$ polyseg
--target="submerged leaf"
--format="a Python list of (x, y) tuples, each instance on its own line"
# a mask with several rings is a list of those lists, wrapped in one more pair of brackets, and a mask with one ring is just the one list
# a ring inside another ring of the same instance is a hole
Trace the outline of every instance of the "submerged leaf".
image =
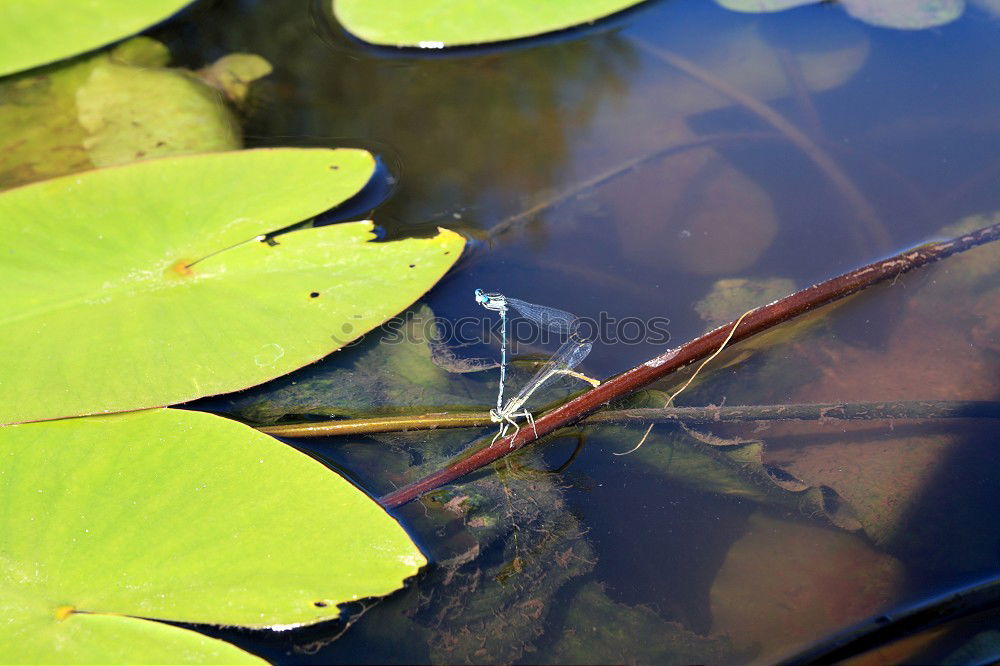
[(96, 48), (140, 31), (170, 16), (192, 0), (102, 0), (98, 2), (66, 2), (62, 0), (0, 0), (0, 67), (0, 76), (48, 63)]
[(89, 135), (82, 141), (91, 161), (97, 167), (109, 166), (162, 156), (198, 152), (230, 150), (241, 146), (241, 132), (233, 114), (218, 98), (218, 94), (198, 79), (180, 70), (162, 68), (154, 69), (118, 64), (112, 61), (95, 65), (87, 81), (75, 92), (79, 123)]
[(6, 509), (0, 517), (0, 609), (6, 621), (0, 624), (0, 655), (4, 661), (109, 663), (114, 662), (248, 661), (249, 656), (183, 629), (149, 620), (262, 627), (316, 622), (338, 616), (340, 602), (392, 592), (425, 563), (424, 557), (393, 518), (350, 483), (299, 452), (240, 424), (202, 413), (176, 410), (153, 410), (127, 414), (0, 427), (0, 499)]
[(460, 366), (457, 372), (465, 374), (476, 359), (462, 360), (450, 357), (454, 354), (439, 341), (432, 309), (422, 304), (373, 331), (359, 343), (324, 361), (256, 388), (226, 398), (222, 411), (256, 424), (272, 423), (287, 418), (328, 417), (354, 418), (384, 414), (443, 412), (453, 407), (468, 410), (471, 403), (489, 404), (482, 382), (470, 382), (451, 376), (456, 370), (442, 367), (441, 356), (447, 356), (447, 364)]
[(695, 304), (695, 309), (710, 330), (727, 323), (735, 321), (745, 312), (751, 308), (760, 307), (793, 293), (795, 289), (795, 283), (791, 279), (774, 277), (757, 279), (735, 278), (718, 280), (714, 283), (710, 292)]
[(0, 189), (92, 168), (170, 155), (233, 149), (241, 146), (240, 122), (216, 88), (221, 87), (231, 98), (245, 95), (246, 84), (270, 66), (257, 57), (239, 54), (224, 57), (206, 69), (216, 73), (208, 84), (187, 70), (165, 67), (170, 57), (165, 45), (145, 37), (136, 37), (108, 51), (0, 81)]
[[(772, 454), (780, 464), (803, 479), (833, 487), (854, 506), (867, 533), (877, 545), (925, 570), (972, 571), (987, 568), (995, 561), (997, 528), (993, 482), (1000, 470), (1000, 463), (991, 448), (995, 427), (974, 422), (955, 423), (944, 429), (926, 422), (873, 429), (871, 424), (772, 424), (770, 433), (797, 443)], [(896, 288), (858, 298), (849, 306), (856, 321), (880, 321), (887, 311), (897, 313), (881, 337), (862, 343), (839, 337), (820, 338), (810, 345), (789, 349), (788, 363), (820, 370), (815, 377), (795, 388), (788, 399), (803, 402), (834, 401), (848, 396), (853, 400), (976, 400), (995, 395), (1000, 368), (995, 350), (1000, 331), (997, 305), (1000, 301), (1000, 247), (995, 243), (978, 247), (906, 277)], [(940, 232), (948, 236), (998, 220), (998, 215), (972, 217)]]
[[(760, 441), (725, 440), (686, 429), (657, 425), (639, 450), (631, 454), (674, 480), (703, 491), (747, 499), (765, 505), (820, 519), (848, 531), (860, 530), (861, 525), (850, 506), (831, 488), (824, 486), (810, 486), (788, 472), (764, 460), (764, 443)], [(630, 430), (634, 441), (642, 434)], [(615, 439), (629, 441), (620, 435)]]
[(731, 547), (712, 585), (710, 594), (713, 632), (729, 634), (739, 649), (758, 648), (760, 653), (755, 663), (773, 663), (786, 653), (882, 610), (896, 598), (904, 584), (904, 568), (897, 560), (874, 549), (861, 537), (806, 524), (777, 520), (762, 513), (750, 516), (745, 534)]
[(197, 71), (198, 75), (212, 86), (223, 92), (230, 101), (238, 106), (242, 105), (246, 99), (250, 83), (271, 73), (272, 68), (269, 62), (256, 54), (235, 53), (223, 57), (211, 64)]
[(161, 159), (35, 183), (0, 195), (6, 257), (0, 275), (9, 295), (0, 325), (0, 340), (10, 352), (0, 363), (0, 422), (15, 422), (156, 406), (234, 390), (266, 381), (316, 360), (355, 339), (412, 303), (436, 282), (460, 255), (465, 240), (444, 229), (432, 238), (375, 243), (371, 222), (359, 222), (288, 232), (269, 239), (263, 236), (323, 211), (351, 196), (367, 182), (375, 163), (367, 152), (356, 150), (266, 149)]
[(594, 21), (638, 3), (641, 0), (579, 0), (569, 3), (558, 0), (507, 0), (503, 2), (482, 3), (477, 0), (412, 0), (402, 3), (392, 0), (333, 0), (334, 15), (344, 28), (357, 37), (372, 44), (403, 47), (439, 48), (516, 39), (555, 31)]
[[(579, 590), (569, 605), (561, 637), (555, 647), (552, 663), (686, 664), (705, 663), (748, 663), (752, 654), (736, 654), (728, 638), (721, 636), (702, 636), (694, 633), (675, 622), (668, 622), (648, 608), (617, 603), (609, 598), (600, 583), (590, 582)], [(649, 637), (653, 640), (637, 640), (637, 637)]]

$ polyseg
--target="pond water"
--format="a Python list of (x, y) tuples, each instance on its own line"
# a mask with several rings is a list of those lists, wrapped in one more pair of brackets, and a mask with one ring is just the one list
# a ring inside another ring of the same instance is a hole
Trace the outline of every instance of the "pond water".
[[(325, 7), (296, 0), (202, 2), (152, 35), (169, 43), (176, 63), (195, 67), (234, 50), (259, 53), (276, 69), (257, 89), (245, 130), (247, 146), (359, 146), (381, 160), (380, 180), (335, 219), (371, 216), (391, 239), (447, 227), (466, 233), (471, 245), (463, 260), (421, 301), (443, 321), (490, 317), (471, 298), (475, 288), (495, 290), (609, 324), (581, 368), (592, 377), (609, 378), (752, 307), (935, 237), (963, 218), (1000, 211), (1000, 76), (1000, 15), (971, 4), (961, 19), (937, 29), (902, 31), (867, 26), (830, 2), (772, 14), (736, 14), (704, 0), (655, 1), (586, 29), (500, 48), (421, 54), (366, 48), (331, 26)], [(630, 456), (646, 427), (590, 428), (536, 444), (499, 465), (395, 513), (434, 562), (415, 582), (389, 599), (348, 609), (351, 620), (283, 632), (223, 632), (219, 634), (279, 663), (515, 662), (767, 663), (873, 614), (1000, 570), (1000, 523), (995, 510), (996, 432), (985, 420), (823, 421), (699, 427), (695, 436), (662, 425)], [(999, 392), (997, 251), (984, 248), (924, 269), (718, 356), (676, 403), (687, 406), (912, 400), (996, 400)], [(349, 372), (359, 414), (367, 407), (416, 412), (489, 408), (496, 390), (497, 370), (441, 377), (393, 356), (372, 338), (294, 376), (213, 406), (246, 417), (245, 405), (326, 373)], [(485, 433), (460, 430), (392, 437), (291, 441), (378, 495), (411, 478), (410, 465), (429, 471)], [(844, 530), (803, 498), (821, 493), (851, 508), (862, 530)], [(907, 658), (941, 660), (980, 630), (967, 626), (943, 642), (924, 641)], [(498, 357), (496, 337), (450, 349), (458, 359)], [(792, 494), (760, 474), (775, 467), (811, 489)], [(712, 437), (738, 441), (744, 456), (721, 459), (711, 448)], [(526, 339), (516, 349), (521, 355), (551, 352), (552, 346)], [(650, 333), (653, 318), (668, 319), (669, 342)], [(766, 469), (750, 453), (761, 440)]]

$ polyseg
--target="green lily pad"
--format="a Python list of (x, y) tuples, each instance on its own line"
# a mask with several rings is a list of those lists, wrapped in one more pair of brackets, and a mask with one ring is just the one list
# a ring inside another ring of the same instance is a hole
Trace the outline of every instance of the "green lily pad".
[(409, 0), (404, 3), (393, 0), (333, 0), (334, 15), (344, 28), (358, 38), (376, 45), (404, 47), (439, 48), (517, 39), (560, 30), (597, 20), (636, 4), (641, 0), (578, 0), (571, 2), (556, 0), (513, 0), (485, 3), (474, 0)]
[(196, 73), (184, 69), (165, 67), (171, 57), (165, 46), (149, 38), (136, 37), (107, 52), (0, 80), (0, 189), (93, 168), (170, 155), (237, 149), (242, 143), (239, 118), (224, 98), (237, 105), (246, 94), (250, 82), (270, 72), (270, 65), (258, 56), (231, 53)]
[(0, 62), (0, 76), (49, 63), (97, 48), (140, 31), (167, 18), (192, 1), (190, 0), (106, 0), (68, 3), (61, 0), (0, 0)]
[(0, 193), (0, 218), (5, 238), (0, 276), (7, 295), (0, 339), (8, 352), (0, 363), (0, 424), (160, 406), (256, 385), (319, 359), (375, 327), (416, 300), (442, 276), (462, 252), (464, 238), (445, 230), (430, 238), (375, 243), (370, 221), (292, 231), (268, 239), (263, 236), (326, 210), (354, 194), (367, 181), (375, 166), (371, 155), (362, 150), (266, 149), (167, 158), (51, 179)]
[(0, 662), (109, 663), (250, 662), (250, 655), (190, 631), (151, 621), (157, 620), (257, 627), (306, 624), (337, 617), (339, 603), (392, 592), (426, 563), (424, 557), (394, 519), (350, 483), (303, 454), (236, 422), (197, 412), (163, 409), (126, 414), (0, 427), (0, 616)]

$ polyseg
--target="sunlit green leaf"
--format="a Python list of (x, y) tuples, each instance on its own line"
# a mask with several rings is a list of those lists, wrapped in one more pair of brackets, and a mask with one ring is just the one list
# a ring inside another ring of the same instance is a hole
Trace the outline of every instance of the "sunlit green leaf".
[(104, 52), (0, 80), (0, 189), (88, 169), (170, 155), (235, 149), (241, 146), (240, 120), (225, 100), (240, 103), (250, 82), (269, 72), (270, 65), (257, 56), (231, 53), (197, 73), (185, 69), (165, 67), (171, 57), (165, 46), (151, 39), (139, 36)]
[(265, 149), (160, 159), (43, 181), (0, 194), (0, 228), (5, 236), (0, 276), (6, 292), (5, 313), (0, 322), (0, 342), (8, 352), (0, 363), (0, 422), (15, 422), (163, 405), (258, 384), (323, 357), (401, 311), (433, 285), (460, 255), (464, 240), (446, 230), (431, 238), (375, 243), (369, 221), (294, 231), (263, 240), (262, 236), (325, 210), (353, 195), (368, 179), (374, 167), (372, 156), (361, 150)]
[(245, 426), (207, 414), (174, 410), (152, 411), (0, 427), (0, 583), (0, 662), (67, 663), (162, 663), (251, 661), (252, 657), (215, 640), (149, 620), (249, 626), (295, 625), (338, 616), (337, 603), (390, 593), (426, 561), (395, 520), (350, 483), (303, 454)]
[(343, 27), (359, 38), (373, 44), (390, 46), (436, 48), (509, 40), (551, 32), (594, 21), (638, 3), (641, 0), (577, 0), (571, 3), (560, 0), (512, 0), (484, 3), (477, 0), (409, 0), (405, 3), (394, 0), (333, 0), (334, 14)]
[(0, 67), (0, 76), (48, 63), (96, 48), (135, 33), (168, 17), (192, 1), (189, 0), (93, 0), (67, 2), (63, 0), (0, 0)]

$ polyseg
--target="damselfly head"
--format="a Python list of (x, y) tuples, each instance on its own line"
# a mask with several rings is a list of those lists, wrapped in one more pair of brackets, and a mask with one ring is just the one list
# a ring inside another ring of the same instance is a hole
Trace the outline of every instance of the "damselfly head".
[(481, 289), (475, 289), (475, 295), (476, 301), (481, 305), (487, 309), (499, 312), (506, 312), (507, 306), (506, 298), (501, 293), (489, 293), (485, 292)]

